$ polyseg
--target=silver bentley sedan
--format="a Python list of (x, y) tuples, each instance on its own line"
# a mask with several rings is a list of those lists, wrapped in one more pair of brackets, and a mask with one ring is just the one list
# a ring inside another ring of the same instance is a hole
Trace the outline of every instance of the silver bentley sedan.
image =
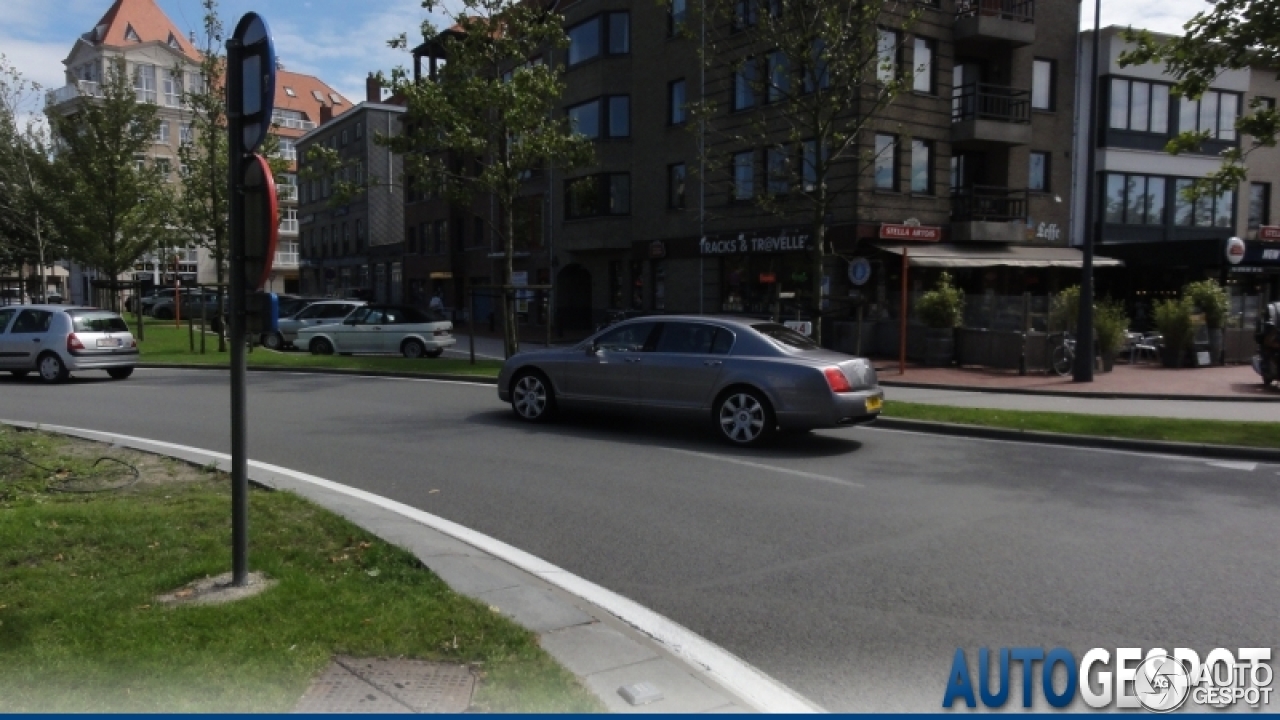
[(506, 360), (498, 376), (499, 399), (510, 403), (518, 417), (529, 422), (544, 422), (562, 408), (620, 409), (625, 411), (671, 413), (708, 417), (722, 438), (741, 447), (761, 443), (779, 431), (849, 426), (874, 420), (881, 411), (884, 395), (870, 361), (823, 349), (807, 337), (778, 323), (735, 317), (668, 315), (636, 318), (610, 326), (571, 348), (521, 352)]

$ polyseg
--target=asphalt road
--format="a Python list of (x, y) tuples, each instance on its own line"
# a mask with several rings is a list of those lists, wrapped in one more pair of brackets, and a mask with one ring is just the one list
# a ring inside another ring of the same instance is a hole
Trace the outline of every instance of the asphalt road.
[[(1078, 659), (1091, 647), (1197, 647), (1280, 647), (1278, 467), (929, 436), (869, 428), (813, 433), (766, 450), (742, 451), (720, 445), (695, 425), (576, 417), (550, 426), (523, 426), (497, 399), (493, 386), (355, 377), (250, 373), (250, 457), (353, 485), (424, 509), (510, 543), (652, 608), (725, 647), (829, 710), (939, 710), (955, 648), (965, 648), (973, 664), (979, 647), (1068, 646)], [(228, 377), (220, 372), (140, 370), (126, 383), (86, 377), (60, 387), (0, 377), (0, 416), (111, 431), (228, 452)]]

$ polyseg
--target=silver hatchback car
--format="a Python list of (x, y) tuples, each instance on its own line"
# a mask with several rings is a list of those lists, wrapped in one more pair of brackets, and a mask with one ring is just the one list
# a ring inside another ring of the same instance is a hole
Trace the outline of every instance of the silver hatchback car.
[(104, 370), (114, 379), (125, 379), (131, 375), (138, 361), (139, 353), (136, 342), (123, 318), (117, 313), (96, 308), (55, 305), (0, 306), (0, 368), (22, 378), (35, 369), (44, 381), (53, 383), (65, 380), (72, 372), (84, 370)]

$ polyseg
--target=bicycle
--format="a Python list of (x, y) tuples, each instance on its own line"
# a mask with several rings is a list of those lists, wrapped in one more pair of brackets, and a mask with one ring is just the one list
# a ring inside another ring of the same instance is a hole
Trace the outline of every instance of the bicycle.
[(1051, 358), (1051, 369), (1062, 377), (1072, 376), (1075, 360), (1076, 340), (1071, 337), (1069, 333), (1064, 333), (1062, 343), (1054, 348)]

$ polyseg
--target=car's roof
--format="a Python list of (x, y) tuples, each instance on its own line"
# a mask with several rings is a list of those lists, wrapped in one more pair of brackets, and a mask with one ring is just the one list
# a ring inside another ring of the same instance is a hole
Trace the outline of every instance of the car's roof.
[(660, 315), (647, 315), (634, 318), (629, 318), (622, 322), (629, 323), (648, 321), (671, 322), (679, 321), (696, 322), (711, 321), (743, 327), (749, 327), (764, 323), (774, 323), (769, 319), (729, 315), (672, 314), (662, 314)]
[(313, 302), (312, 304), (335, 304), (340, 303), (344, 304), (357, 303), (367, 303), (365, 301), (354, 299), (325, 299)]

